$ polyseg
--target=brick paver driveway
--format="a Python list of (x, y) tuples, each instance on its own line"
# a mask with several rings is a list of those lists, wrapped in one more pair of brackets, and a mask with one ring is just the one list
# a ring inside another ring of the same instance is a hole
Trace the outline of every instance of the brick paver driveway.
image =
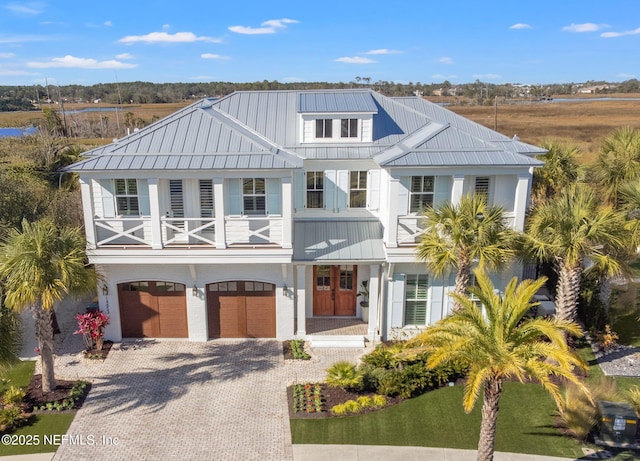
[(69, 439), (58, 448), (54, 461), (83, 459), (110, 460), (293, 460), (285, 388), (289, 383), (324, 378), (324, 369), (337, 360), (353, 360), (363, 351), (328, 350), (316, 355), (312, 362), (283, 361), (280, 342), (268, 340), (245, 340), (201, 343), (151, 341), (117, 344), (104, 362), (96, 363), (72, 354), (62, 355), (56, 361), (58, 377), (88, 378), (94, 383), (91, 392), (68, 431)]

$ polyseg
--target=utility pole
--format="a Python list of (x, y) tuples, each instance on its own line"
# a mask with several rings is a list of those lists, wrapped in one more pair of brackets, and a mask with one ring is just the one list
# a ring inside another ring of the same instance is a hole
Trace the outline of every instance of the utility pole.
[(494, 101), (494, 130), (497, 131), (498, 129), (498, 98), (496, 94)]

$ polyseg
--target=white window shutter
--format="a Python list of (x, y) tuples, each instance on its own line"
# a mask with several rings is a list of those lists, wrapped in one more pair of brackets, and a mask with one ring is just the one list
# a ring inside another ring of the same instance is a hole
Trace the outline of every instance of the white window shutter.
[(450, 176), (437, 176), (436, 179), (434, 199), (434, 207), (451, 199), (451, 192), (452, 185)]
[(375, 169), (368, 171), (367, 192), (367, 208), (370, 210), (378, 210), (380, 205), (380, 170)]
[(296, 212), (303, 211), (305, 204), (306, 177), (306, 172), (299, 170), (294, 170), (294, 208)]
[(240, 178), (231, 178), (225, 180), (225, 189), (227, 212), (228, 215), (242, 215), (242, 186)]
[(336, 202), (338, 211), (347, 209), (349, 201), (349, 171), (345, 170), (337, 170), (337, 198)]
[(267, 178), (267, 213), (270, 215), (282, 215), (282, 195), (281, 178)]
[(145, 216), (150, 216), (151, 214), (150, 210), (149, 187), (147, 179), (137, 179), (138, 193), (139, 205), (140, 215)]
[(398, 190), (397, 201), (397, 210), (398, 216), (404, 216), (408, 214), (409, 206), (409, 190), (410, 176), (404, 176), (400, 178)]
[(103, 213), (103, 218), (114, 218), (116, 214), (115, 206), (114, 193), (114, 187), (113, 180), (109, 179), (103, 179), (99, 181), (101, 188), (101, 193)]
[(404, 315), (405, 284), (405, 273), (394, 273), (392, 280), (392, 292), (391, 319), (390, 328), (399, 328), (403, 327)]
[(324, 205), (325, 209), (335, 210), (336, 206), (335, 204), (337, 187), (337, 172), (334, 170), (327, 170), (325, 173), (324, 189), (324, 193), (325, 203)]

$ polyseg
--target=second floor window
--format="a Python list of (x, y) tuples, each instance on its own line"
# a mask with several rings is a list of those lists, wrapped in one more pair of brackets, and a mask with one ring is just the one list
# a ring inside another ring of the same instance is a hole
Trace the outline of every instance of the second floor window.
[(138, 194), (137, 179), (115, 179), (114, 182), (117, 214), (123, 216), (139, 216), (140, 212)]
[(332, 129), (333, 119), (316, 119), (316, 138), (332, 138)]
[(313, 209), (324, 208), (324, 196), (323, 198), (324, 188), (323, 183), (324, 173), (320, 171), (321, 172), (306, 172), (306, 207)]
[(358, 119), (341, 119), (341, 138), (356, 138), (358, 135)]
[(433, 206), (434, 201), (435, 179), (433, 176), (412, 176), (410, 183), (410, 213), (420, 213), (424, 208)]
[(200, 204), (200, 216), (204, 218), (214, 218), (214, 209), (213, 186), (213, 180), (204, 180), (200, 179), (199, 182)]
[(366, 207), (367, 171), (351, 171), (350, 174), (349, 203), (349, 208), (362, 208)]
[(265, 184), (266, 182), (264, 178), (244, 178), (242, 181), (242, 188), (243, 208), (244, 214), (251, 215), (266, 215), (266, 189)]

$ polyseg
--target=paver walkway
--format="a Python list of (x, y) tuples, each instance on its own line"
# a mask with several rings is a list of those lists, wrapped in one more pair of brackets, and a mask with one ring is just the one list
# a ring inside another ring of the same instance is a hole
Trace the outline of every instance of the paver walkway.
[(322, 351), (310, 362), (284, 361), (280, 342), (267, 340), (226, 340), (204, 343), (142, 341), (131, 343), (116, 344), (104, 362), (91, 361), (69, 353), (59, 356), (56, 363), (58, 378), (89, 378), (94, 383), (88, 398), (69, 429), (70, 442), (61, 445), (54, 457), (56, 461), (86, 459), (141, 460), (293, 460), (287, 406), (284, 384), (322, 379), (328, 366), (338, 360), (355, 360), (363, 351), (340, 349)]

